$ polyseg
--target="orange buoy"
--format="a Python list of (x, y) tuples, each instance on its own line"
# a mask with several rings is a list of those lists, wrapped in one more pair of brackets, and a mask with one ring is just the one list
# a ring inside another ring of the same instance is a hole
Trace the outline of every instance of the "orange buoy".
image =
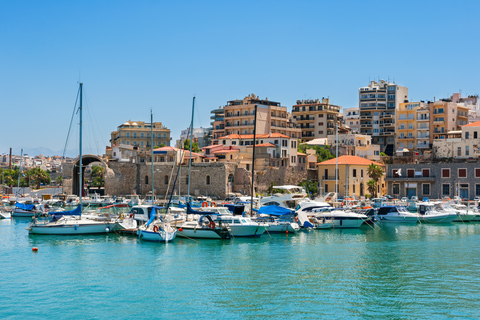
[(177, 229), (181, 232), (183, 231), (183, 228), (181, 228)]
[(38, 247), (33, 247), (32, 250), (33, 252), (37, 252), (38, 251)]

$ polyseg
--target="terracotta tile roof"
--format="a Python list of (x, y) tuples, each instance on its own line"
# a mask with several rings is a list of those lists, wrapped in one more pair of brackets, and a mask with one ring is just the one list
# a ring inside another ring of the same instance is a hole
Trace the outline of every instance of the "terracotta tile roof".
[(225, 150), (220, 150), (212, 152), (212, 154), (222, 154), (236, 152), (240, 151), (237, 149), (227, 149)]
[(308, 155), (307, 154), (299, 152), (297, 152), (297, 155), (304, 156)]
[[(262, 143), (264, 144), (260, 144), (254, 145), (257, 147), (277, 147), (277, 146), (271, 143)], [(247, 146), (250, 147), (254, 147), (251, 145)]]
[[(346, 155), (338, 157), (338, 164), (341, 165), (363, 165), (367, 166), (373, 163), (373, 164), (381, 166), (385, 166), (384, 165), (361, 157), (355, 156)], [(335, 165), (336, 163), (336, 158), (334, 158), (329, 160), (318, 163), (316, 164), (321, 165)]]
[(480, 125), (480, 121), (476, 121), (478, 122), (474, 122), (466, 125), (461, 126), (463, 127), (461, 128), (466, 127), (479, 127)]
[[(290, 137), (282, 134), (280, 133), (271, 133), (267, 134), (256, 134), (256, 138), (258, 139), (275, 138), (286, 138), (290, 139)], [(231, 134), (219, 138), (216, 140), (225, 139), (253, 139), (253, 134), (246, 134), (242, 135), (236, 134)]]

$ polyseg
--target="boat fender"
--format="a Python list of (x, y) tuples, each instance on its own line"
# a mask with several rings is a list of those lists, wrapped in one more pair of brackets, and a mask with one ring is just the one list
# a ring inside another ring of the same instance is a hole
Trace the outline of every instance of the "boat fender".
[(216, 222), (212, 221), (209, 223), (209, 227), (212, 229), (216, 228), (215, 227), (215, 223)]
[(217, 206), (216, 203), (212, 201), (211, 204), (212, 207), (216, 207)]
[(208, 205), (208, 204), (205, 200), (202, 204), (202, 207), (207, 207)]
[(108, 233), (110, 230), (110, 228), (108, 227), (104, 230)]
[(74, 225), (74, 229), (77, 230), (77, 225)]
[(159, 231), (159, 227), (155, 225), (153, 228), (153, 232), (158, 232)]
[(298, 216), (295, 216), (295, 222), (297, 222), (298, 224), (299, 218), (298, 220)]
[(133, 218), (133, 214), (134, 213), (130, 214), (130, 218)]

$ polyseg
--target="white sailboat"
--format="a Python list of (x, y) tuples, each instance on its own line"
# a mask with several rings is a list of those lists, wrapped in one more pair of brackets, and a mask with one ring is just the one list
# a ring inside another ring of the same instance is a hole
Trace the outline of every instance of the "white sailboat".
[(23, 149), (21, 149), (21, 154), (19, 170), (17, 185), (16, 195), (15, 206), (12, 211), (11, 214), (12, 217), (32, 217), (36, 214), (40, 212), (36, 207), (34, 204), (30, 203), (19, 202), (18, 198), (18, 194), (20, 189), (20, 182), (22, 166), (23, 156)]
[(82, 208), (83, 206), (82, 199), (83, 188), (82, 165), (82, 98), (83, 84), (79, 84), (79, 120), (80, 129), (79, 150), (79, 205), (75, 209), (68, 211), (62, 211), (49, 213), (54, 217), (49, 221), (40, 221), (34, 217), (28, 228), (30, 234), (68, 235), (87, 234), (96, 234), (107, 233), (117, 228), (117, 222), (113, 219), (103, 220), (105, 219), (94, 219), (82, 217)]

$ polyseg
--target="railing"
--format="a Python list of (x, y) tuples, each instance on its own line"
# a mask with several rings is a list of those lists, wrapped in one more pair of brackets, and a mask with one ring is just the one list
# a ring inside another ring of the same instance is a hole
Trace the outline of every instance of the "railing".
[(335, 180), (333, 181), (337, 180), (335, 176), (322, 176), (322, 180)]

